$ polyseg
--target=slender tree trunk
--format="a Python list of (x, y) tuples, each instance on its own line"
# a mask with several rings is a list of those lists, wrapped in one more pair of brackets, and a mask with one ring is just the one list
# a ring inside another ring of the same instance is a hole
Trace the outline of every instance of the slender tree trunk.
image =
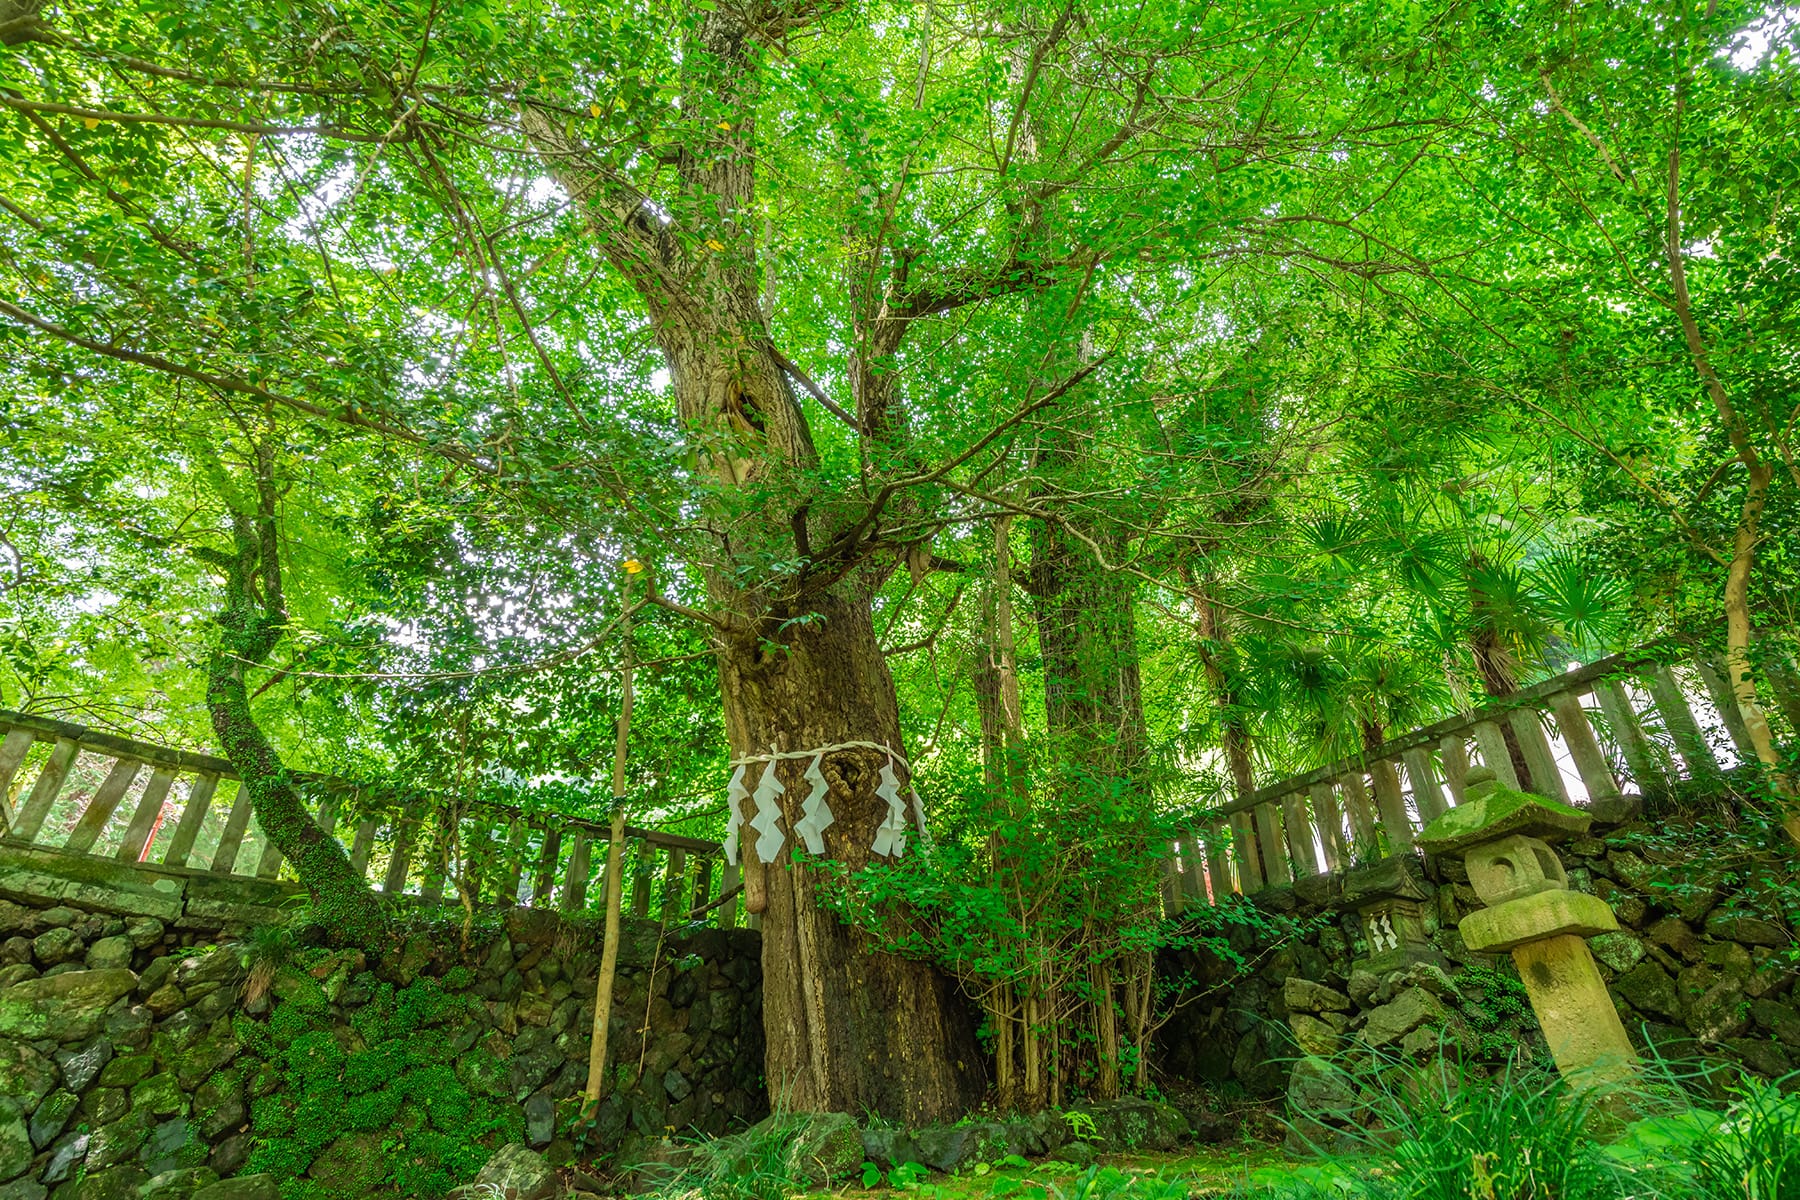
[[(1481, 554), (1471, 553), (1468, 560), (1471, 628), (1468, 646), (1488, 697), (1499, 701), (1518, 692), (1518, 682), (1511, 653), (1501, 640), (1491, 602), (1475, 581), (1473, 574), (1487, 564)], [(1510, 722), (1501, 721), (1498, 726), (1522, 790), (1529, 792), (1536, 788), (1525, 753)]]
[(1780, 770), (1780, 761), (1766, 715), (1757, 698), (1749, 661), (1751, 631), (1749, 588), (1773, 469), (1765, 462), (1712, 362), (1712, 356), (1695, 315), (1686, 276), (1680, 195), (1681, 154), (1679, 146), (1687, 83), (1684, 79), (1676, 87), (1675, 138), (1668, 155), (1665, 242), (1674, 308), (1693, 365), (1746, 473), (1745, 493), (1734, 535), (1723, 602), (1727, 625), (1727, 661), (1732, 674), (1733, 689), (1754, 748), (1778, 796), (1785, 802), (1783, 826), (1792, 841), (1800, 845), (1800, 803), (1796, 803), (1794, 785)]
[(602, 956), (596, 984), (595, 1008), (590, 1043), (590, 1058), (583, 1105), (584, 1115), (591, 1118), (605, 1090), (611, 1013), (621, 931), (623, 842), (625, 837), (626, 767), (633, 702), (634, 667), (631, 628), (629, 576), (621, 600), (626, 606), (621, 621), (623, 644), (621, 707), (617, 722), (612, 771), (613, 802), (605, 867), (606, 886)]
[(1249, 737), (1241, 713), (1237, 691), (1225, 664), (1225, 654), (1229, 640), (1229, 632), (1219, 608), (1196, 589), (1190, 576), (1189, 583), (1200, 631), (1200, 657), (1219, 716), (1221, 746), (1233, 784), (1234, 798), (1241, 798), (1255, 791), (1256, 787)]
[(376, 947), (386, 934), (386, 922), (379, 902), (365, 878), (355, 872), (338, 841), (323, 834), (295, 787), (289, 771), (255, 719), (245, 682), (247, 670), (264, 662), (284, 634), (287, 624), (277, 530), (273, 448), (267, 440), (255, 445), (255, 482), (259, 509), (254, 515), (232, 511), (233, 552), (203, 551), (201, 556), (225, 572), (226, 600), (217, 620), (221, 633), (208, 663), (206, 700), (214, 732), (249, 796), (260, 827), (286, 858), (313, 899), (315, 921), (339, 942)]

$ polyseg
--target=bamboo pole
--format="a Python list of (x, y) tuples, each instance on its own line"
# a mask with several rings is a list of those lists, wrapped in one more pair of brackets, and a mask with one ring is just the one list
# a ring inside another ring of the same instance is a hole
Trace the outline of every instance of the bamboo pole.
[(622, 693), (613, 760), (613, 807), (607, 853), (604, 940), (597, 984), (583, 1115), (591, 1120), (604, 1091), (608, 1050), (608, 1036), (620, 937), (622, 886), (622, 849), (625, 831), (625, 768), (633, 700), (633, 669), (629, 593), (630, 576), (643, 568), (633, 559), (626, 564), (628, 573), (622, 593), (625, 606), (621, 622), (624, 644), (621, 673)]

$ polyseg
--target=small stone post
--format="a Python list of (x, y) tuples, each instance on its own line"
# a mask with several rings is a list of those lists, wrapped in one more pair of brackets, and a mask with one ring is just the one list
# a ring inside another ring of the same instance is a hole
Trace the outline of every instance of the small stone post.
[(1428, 854), (1463, 857), (1472, 889), (1488, 907), (1463, 916), (1458, 927), (1466, 947), (1481, 954), (1510, 951), (1559, 1070), (1569, 1079), (1594, 1084), (1620, 1081), (1636, 1074), (1637, 1059), (1584, 938), (1620, 928), (1608, 905), (1597, 897), (1568, 889), (1566, 873), (1548, 841), (1586, 833), (1592, 818), (1587, 813), (1558, 802), (1501, 786), (1489, 770), (1470, 771), (1465, 803), (1433, 821), (1417, 839)]

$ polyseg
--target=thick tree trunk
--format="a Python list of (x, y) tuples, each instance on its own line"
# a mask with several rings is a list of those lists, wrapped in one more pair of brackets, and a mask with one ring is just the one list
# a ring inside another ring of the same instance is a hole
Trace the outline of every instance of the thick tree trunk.
[[(697, 137), (673, 154), (676, 181), (657, 213), (621, 173), (589, 169), (593, 151), (573, 139), (559, 116), (526, 105), (521, 122), (548, 167), (588, 212), (596, 245), (643, 299), (670, 373), (677, 410), (719, 499), (706, 514), (721, 536), (703, 563), (733, 757), (862, 741), (901, 750), (897, 699), (871, 619), (871, 592), (896, 548), (873, 546), (883, 513), (864, 493), (821, 493), (810, 474), (818, 455), (760, 303), (754, 211), (759, 37), (770, 32), (740, 5), (718, 5), (697, 22), (684, 45), (683, 75)], [(949, 980), (929, 966), (874, 952), (819, 902), (815, 869), (791, 863), (792, 829), (807, 791), (804, 760), (788, 760), (762, 770), (775, 770), (786, 790), (780, 800), (788, 842), (773, 864), (757, 864), (750, 836), (744, 885), (751, 910), (762, 914), (767, 1080), (775, 1105), (801, 1111), (868, 1112), (912, 1122), (960, 1116), (980, 1093), (980, 1064), (967, 1005)], [(824, 832), (825, 856), (854, 871), (867, 864), (887, 806), (875, 793), (885, 753), (859, 748), (831, 752), (822, 763), (834, 822)], [(740, 567), (766, 558), (799, 562), (799, 573), (746, 579)], [(879, 400), (857, 388), (866, 431), (887, 428)], [(893, 354), (909, 319), (893, 318), (874, 358)], [(870, 379), (892, 381), (869, 358)]]
[[(967, 1003), (949, 979), (928, 965), (872, 951), (817, 899), (813, 868), (793, 865), (786, 849), (766, 871), (767, 905), (763, 925), (763, 1003), (770, 1098), (779, 1109), (865, 1113), (913, 1123), (959, 1117), (982, 1091), (980, 1062)], [(719, 654), (727, 727), (734, 755), (800, 750), (853, 741), (901, 747), (896, 693), (874, 631), (867, 596), (856, 592), (817, 603), (820, 620), (791, 625), (771, 645), (735, 641)], [(822, 766), (834, 822), (825, 832), (826, 857), (854, 871), (870, 862), (872, 840), (888, 809), (875, 792), (886, 755), (864, 747), (826, 753)], [(799, 821), (807, 760), (788, 760), (775, 765), (785, 789), (781, 803), (786, 829)]]

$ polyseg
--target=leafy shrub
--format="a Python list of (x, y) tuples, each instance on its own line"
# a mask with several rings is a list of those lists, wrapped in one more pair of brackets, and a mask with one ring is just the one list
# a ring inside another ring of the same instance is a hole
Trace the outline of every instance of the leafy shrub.
[[(250, 1117), (257, 1140), (247, 1169), (274, 1173), (287, 1200), (333, 1200), (363, 1195), (365, 1187), (389, 1187), (404, 1196), (434, 1197), (472, 1178), (500, 1144), (522, 1137), (522, 1113), (516, 1106), (474, 1092), (458, 1078), (449, 1042), (437, 1024), (452, 1017), (461, 1005), (434, 980), (422, 979), (401, 990), (382, 983), (351, 1019), (351, 1039), (323, 1012), (289, 1002), (278, 1005), (266, 1025), (240, 1021), (240, 1035), (250, 1051), (270, 1060), (281, 1076), (282, 1088), (253, 1102)], [(362, 1177), (353, 1182), (306, 1179), (305, 1173), (333, 1142), (348, 1134), (380, 1140), (375, 1160), (357, 1163)]]

